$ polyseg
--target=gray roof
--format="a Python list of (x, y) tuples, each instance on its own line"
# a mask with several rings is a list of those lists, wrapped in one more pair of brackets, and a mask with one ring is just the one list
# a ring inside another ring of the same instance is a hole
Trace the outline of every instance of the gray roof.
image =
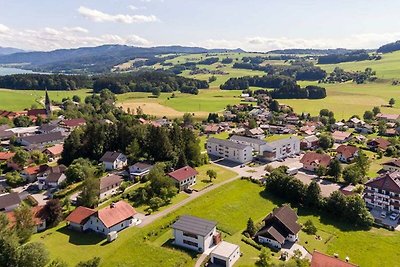
[(100, 161), (103, 162), (113, 162), (123, 153), (117, 152), (108, 151), (101, 157)]
[(50, 132), (52, 133), (41, 134), (23, 137), (20, 139), (32, 144), (38, 144), (47, 142), (51, 142), (60, 141), (64, 139), (64, 138), (61, 132)]
[(20, 203), (21, 201), (21, 200), (18, 193), (12, 192), (14, 193), (11, 193), (3, 195), (0, 196), (0, 210), (2, 210), (10, 206), (16, 205)]
[(238, 141), (242, 142), (251, 143), (259, 145), (263, 145), (267, 143), (266, 141), (260, 139), (248, 137), (242, 136), (234, 135), (229, 139), (233, 141)]
[(213, 230), (217, 223), (215, 221), (211, 221), (205, 220), (197, 217), (186, 215), (182, 215), (172, 226), (172, 228), (175, 229), (194, 234), (202, 236), (206, 236), (207, 235)]
[(60, 179), (64, 176), (66, 176), (62, 173), (50, 173), (46, 179), (47, 182), (50, 183), (56, 183), (56, 182), (58, 183)]
[(122, 176), (121, 176), (113, 174), (100, 178), (100, 193), (106, 192), (109, 188), (111, 186), (115, 186), (113, 185), (119, 186), (123, 181), (123, 180)]
[(241, 144), (228, 140), (213, 138), (213, 137), (208, 139), (207, 143), (214, 143), (223, 146), (239, 149), (244, 149), (249, 146), (247, 145)]

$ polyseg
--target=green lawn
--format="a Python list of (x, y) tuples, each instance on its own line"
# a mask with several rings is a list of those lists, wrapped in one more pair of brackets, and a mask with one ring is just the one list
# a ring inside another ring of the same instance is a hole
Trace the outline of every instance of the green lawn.
[[(216, 165), (211, 164), (207, 164), (197, 168), (196, 169), (199, 173), (198, 177), (197, 175), (196, 185), (191, 188), (195, 189), (200, 190), (212, 184), (216, 184), (220, 183), (236, 176), (238, 174), (234, 172)], [(217, 171), (217, 178), (212, 180), (212, 183), (211, 183), (209, 178), (206, 173), (209, 169)]]
[[(28, 108), (29, 109), (32, 105), (41, 106), (40, 101), (44, 99), (45, 91), (31, 90), (18, 90), (0, 89), (0, 98), (1, 100), (0, 109), (12, 111), (21, 111)], [(83, 88), (82, 90), (70, 91), (49, 91), (49, 96), (51, 100), (60, 101), (62, 100), (62, 98), (68, 97), (72, 98), (73, 95), (77, 95), (81, 97), (82, 101), (91, 91)]]

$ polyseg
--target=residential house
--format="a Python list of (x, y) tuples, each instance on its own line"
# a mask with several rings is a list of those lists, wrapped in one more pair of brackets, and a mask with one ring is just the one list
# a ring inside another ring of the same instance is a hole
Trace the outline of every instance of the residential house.
[(359, 133), (366, 134), (370, 134), (374, 133), (374, 127), (372, 125), (368, 124), (362, 124), (364, 125), (356, 126), (355, 131)]
[(347, 262), (349, 261), (344, 261), (336, 257), (330, 256), (314, 250), (312, 254), (311, 264), (310, 267), (356, 267), (359, 266), (354, 264)]
[(56, 124), (41, 124), (43, 125), (39, 126), (38, 131), (41, 134), (45, 134), (55, 132), (62, 132), (65, 130)]
[(305, 126), (300, 127), (299, 131), (304, 135), (309, 136), (311, 136), (315, 134), (316, 132), (316, 126), (309, 126), (305, 125)]
[(10, 193), (1, 195), (0, 196), (0, 212), (2, 211), (9, 212), (7, 211), (12, 211), (18, 207), (20, 205), (21, 201), (19, 194), (15, 192)]
[(12, 158), (15, 154), (15, 153), (7, 151), (8, 152), (0, 152), (0, 163), (5, 162), (7, 162), (12, 159)]
[(50, 132), (52, 133), (40, 134), (34, 135), (17, 138), (17, 142), (23, 146), (33, 146), (31, 145), (42, 146), (52, 144), (61, 143), (64, 139), (65, 138), (62, 133), (63, 132)]
[(174, 233), (174, 244), (178, 246), (184, 247), (201, 253), (209, 249), (215, 244), (219, 243), (221, 236), (216, 230), (216, 222), (212, 221), (205, 220), (197, 217), (186, 215), (182, 215), (172, 226)]
[(30, 166), (28, 167), (23, 169), (20, 173), (22, 177), (26, 180), (30, 182), (33, 182), (37, 180), (37, 178), (39, 175), (47, 170), (48, 166), (47, 164), (43, 164), (41, 165)]
[(332, 134), (332, 136), (335, 142), (341, 144), (347, 142), (351, 140), (351, 135), (353, 134), (349, 132), (335, 131)]
[(99, 197), (101, 201), (102, 200), (117, 193), (120, 186), (123, 181), (123, 180), (122, 176), (117, 175), (113, 174), (111, 174), (104, 177), (100, 178), (100, 193)]
[(252, 154), (253, 148), (248, 145), (242, 144), (228, 140), (219, 139), (215, 138), (209, 138), (207, 142), (207, 150), (208, 154), (219, 157), (224, 158), (231, 161), (243, 164), (252, 161), (253, 158)]
[(129, 170), (130, 176), (133, 180), (136, 177), (143, 177), (147, 175), (153, 167), (153, 165), (141, 162), (138, 162), (133, 165), (129, 166)]
[(383, 169), (384, 171), (393, 172), (400, 172), (400, 159), (396, 158), (398, 159), (393, 159), (388, 161), (384, 163), (382, 163)]
[(6, 125), (0, 125), (0, 141), (7, 140), (9, 140), (13, 135), (14, 137), (14, 133), (8, 130), (11, 128), (9, 126), (5, 124)]
[(198, 174), (198, 172), (190, 166), (186, 166), (169, 173), (168, 172), (168, 176), (172, 178), (176, 184), (180, 191), (184, 190), (196, 184), (196, 177)]
[(210, 256), (210, 262), (216, 265), (226, 267), (230, 267), (234, 265), (236, 261), (240, 258), (240, 250), (239, 246), (225, 241), (221, 241), (211, 253)]
[(386, 210), (390, 212), (394, 211), (395, 212), (400, 213), (400, 172), (393, 172), (391, 173), (386, 173), (376, 178), (369, 181), (365, 184), (364, 195), (364, 199), (367, 206), (380, 208)]
[(380, 137), (378, 138), (376, 138), (369, 141), (367, 143), (368, 148), (373, 151), (386, 151), (386, 150), (391, 144), (388, 140)]
[(274, 209), (264, 220), (264, 226), (257, 232), (255, 236), (256, 240), (260, 243), (269, 245), (269, 246), (277, 249), (281, 249), (283, 245), (287, 242), (296, 242), (298, 239), (298, 234), (301, 228), (301, 227), (297, 222), (298, 218), (296, 212), (287, 205), (282, 206)]
[[(43, 231), (47, 228), (46, 220), (48, 217), (48, 215), (45, 209), (45, 206), (41, 205), (33, 207), (32, 207), (31, 211), (32, 215), (32, 221), (33, 221), (35, 225), (33, 230), (35, 233)], [(6, 213), (9, 222), (12, 227), (16, 224), (16, 220), (14, 211), (11, 211)]]
[(308, 153), (304, 154), (300, 161), (303, 165), (303, 169), (314, 172), (315, 171), (320, 167), (322, 167), (327, 168), (329, 165), (331, 161), (331, 157), (330, 156), (326, 154), (322, 154), (314, 152), (306, 152)]
[(331, 129), (344, 130), (344, 132), (348, 128), (345, 123), (339, 121), (339, 122), (334, 123), (331, 127), (333, 128)]
[(216, 134), (220, 133), (223, 129), (220, 125), (216, 124), (209, 124), (204, 127), (204, 133), (207, 134)]
[(17, 127), (5, 130), (5, 131), (9, 131), (13, 133), (16, 137), (22, 137), (31, 135), (35, 135), (38, 130), (39, 126), (32, 126), (28, 127)]
[(56, 145), (49, 147), (45, 148), (43, 151), (43, 153), (47, 155), (49, 160), (51, 161), (55, 161), (59, 159), (60, 158), (63, 151), (63, 144), (56, 144)]
[(21, 115), (15, 112), (3, 110), (0, 110), (0, 117), (2, 117), (6, 118), (10, 120), (12, 120), (17, 117)]
[(37, 175), (38, 185), (39, 189), (41, 190), (47, 188), (49, 188), (58, 189), (62, 182), (66, 181), (66, 177), (64, 173), (66, 169), (66, 166), (62, 165), (56, 165), (58, 166), (54, 166), (48, 167), (43, 171)]
[(121, 200), (119, 202), (110, 204), (110, 206), (104, 208), (97, 211), (95, 210), (80, 206), (73, 211), (66, 219), (68, 227), (69, 228), (74, 230), (83, 232), (89, 230), (106, 235), (111, 232), (116, 231), (120, 231), (133, 225), (137, 225), (141, 221), (134, 217), (137, 213), (133, 207), (129, 204)]
[(362, 127), (365, 123), (365, 122), (355, 117), (351, 117), (353, 118), (349, 119), (347, 123), (348, 127), (353, 128)]
[(299, 121), (300, 123), (300, 118), (298, 116), (294, 115), (290, 115), (286, 117), (285, 120), (288, 124), (297, 125), (298, 125)]
[(271, 142), (267, 143), (265, 150), (263, 152), (263, 156), (266, 160), (271, 161), (273, 161), (283, 159), (296, 154), (300, 153), (300, 141), (298, 138), (291, 136), (291, 137)]
[(300, 148), (303, 150), (313, 150), (318, 148), (319, 146), (319, 139), (318, 137), (314, 135), (310, 135), (301, 140), (300, 144)]
[(246, 129), (245, 135), (252, 138), (263, 139), (265, 138), (265, 135), (264, 130), (259, 127), (251, 129)]
[(86, 125), (86, 120), (82, 118), (75, 118), (77, 119), (72, 119), (64, 120), (59, 123), (60, 125), (61, 126), (69, 130), (69, 131), (73, 131), (75, 128)]
[(357, 147), (348, 145), (341, 145), (336, 149), (337, 155), (336, 153), (336, 158), (340, 161), (345, 163), (349, 163), (353, 161), (358, 155), (359, 150)]
[(119, 152), (114, 152), (108, 151), (101, 157), (100, 162), (101, 162), (105, 165), (105, 169), (108, 170), (113, 170), (122, 169), (127, 166), (127, 157), (123, 154)]
[(46, 181), (47, 188), (53, 188), (58, 189), (61, 184), (66, 180), (66, 175), (63, 173), (51, 173), (47, 176)]
[(354, 185), (350, 184), (346, 186), (340, 188), (339, 191), (343, 194), (347, 196), (356, 194), (356, 192), (354, 190), (357, 188)]
[(265, 150), (265, 147), (267, 143), (266, 141), (258, 139), (259, 138), (254, 138), (243, 136), (233, 135), (229, 140), (239, 144), (247, 145), (252, 147), (254, 151), (260, 154)]
[(387, 114), (379, 113), (376, 115), (376, 119), (381, 120), (383, 120), (389, 122), (393, 122), (395, 123), (400, 122), (400, 114)]

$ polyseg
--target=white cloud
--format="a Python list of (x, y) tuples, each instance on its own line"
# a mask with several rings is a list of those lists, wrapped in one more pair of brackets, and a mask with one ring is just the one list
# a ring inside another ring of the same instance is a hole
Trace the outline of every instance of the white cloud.
[(30, 29), (24, 30), (8, 29), (7, 32), (0, 32), (0, 46), (8, 46), (21, 48), (31, 50), (50, 50), (64, 48), (72, 48), (90, 46), (96, 46), (106, 44), (121, 44), (137, 46), (147, 46), (151, 44), (151, 42), (142, 37), (135, 35), (122, 36), (114, 34), (105, 34), (96, 36), (88, 35), (86, 29), (79, 27), (73, 27), (71, 28), (65, 27), (61, 29), (47, 27), (36, 30)]
[(0, 24), (0, 35), (1, 33), (5, 33), (10, 30), (9, 29), (7, 26), (6, 26), (2, 24)]
[(132, 10), (136, 10), (140, 8), (133, 5), (129, 5), (128, 8)]
[(137, 23), (153, 22), (158, 21), (157, 17), (153, 15), (145, 16), (147, 15), (136, 15), (116, 14), (114, 15), (105, 13), (95, 9), (91, 9), (83, 6), (81, 6), (78, 10), (79, 13), (86, 18), (96, 22), (116, 22), (128, 24)]

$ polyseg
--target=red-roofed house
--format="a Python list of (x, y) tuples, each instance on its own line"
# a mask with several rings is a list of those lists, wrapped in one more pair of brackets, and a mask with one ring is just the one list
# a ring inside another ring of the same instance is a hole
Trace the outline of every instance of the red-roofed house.
[(47, 155), (48, 155), (49, 160), (53, 161), (54, 160), (59, 159), (63, 150), (63, 144), (57, 144), (55, 145), (47, 148), (42, 152)]
[(383, 163), (382, 162), (383, 170), (391, 172), (398, 171), (400, 172), (400, 159), (393, 159), (387, 162)]
[(312, 267), (356, 267), (357, 265), (352, 264), (346, 261), (341, 260), (335, 257), (329, 256), (319, 252), (318, 251), (314, 251), (312, 255), (311, 266)]
[(354, 158), (358, 156), (358, 152), (359, 150), (358, 148), (354, 146), (345, 145), (341, 145), (336, 149), (337, 155), (336, 153), (336, 158), (340, 161), (346, 163), (348, 163), (354, 160)]
[[(45, 206), (41, 205), (43, 206), (36, 206), (31, 209), (32, 217), (33, 221), (35, 224), (34, 232), (39, 232), (45, 230), (47, 226), (46, 224), (46, 220), (48, 217), (48, 215), (44, 208)], [(16, 222), (15, 214), (14, 211), (12, 211), (6, 213), (9, 222), (11, 226), (14, 226)]]
[(398, 114), (388, 114), (378, 113), (376, 116), (376, 117), (378, 120), (382, 120), (390, 122), (394, 122), (395, 123), (400, 121), (400, 115)]
[(309, 171), (315, 171), (321, 166), (325, 168), (327, 168), (329, 165), (331, 161), (331, 157), (329, 155), (317, 153), (315, 152), (308, 152), (301, 158), (300, 163), (304, 164), (303, 165), (303, 168)]
[(332, 136), (335, 142), (340, 144), (343, 143), (347, 142), (351, 139), (351, 135), (353, 135), (349, 132), (336, 131), (332, 133)]
[(391, 173), (386, 173), (372, 180), (368, 181), (365, 185), (364, 196), (363, 196), (367, 206), (380, 208), (386, 210), (390, 212), (393, 211), (400, 214), (400, 172), (393, 172)]
[(109, 206), (98, 211), (91, 209), (83, 207), (79, 207), (76, 209), (66, 218), (69, 228), (80, 231), (90, 230), (107, 235), (109, 233), (115, 231), (120, 231), (130, 226), (139, 224), (141, 222), (133, 216), (137, 214), (137, 213), (133, 207), (129, 204), (123, 201), (116, 202), (118, 203), (113, 203)]
[(0, 152), (0, 162), (5, 162), (11, 159), (15, 154), (16, 153), (10, 152)]
[(69, 129), (72, 130), (80, 126), (82, 126), (86, 124), (86, 120), (82, 118), (75, 118), (77, 119), (73, 119), (65, 120), (60, 122), (60, 125), (64, 126), (64, 127)]
[(386, 150), (391, 144), (387, 139), (381, 138), (376, 138), (369, 141), (368, 140), (367, 146), (368, 146), (370, 150), (374, 151), (378, 151), (378, 150), (382, 151), (386, 151)]
[(49, 165), (43, 164), (45, 165), (41, 165), (31, 166), (26, 168), (21, 171), (21, 176), (25, 179), (31, 182), (35, 181), (37, 178), (38, 174), (39, 174), (47, 170), (48, 166)]
[(196, 184), (196, 177), (199, 173), (194, 169), (189, 166), (185, 166), (168, 174), (175, 182), (180, 191), (184, 190), (195, 184)]

